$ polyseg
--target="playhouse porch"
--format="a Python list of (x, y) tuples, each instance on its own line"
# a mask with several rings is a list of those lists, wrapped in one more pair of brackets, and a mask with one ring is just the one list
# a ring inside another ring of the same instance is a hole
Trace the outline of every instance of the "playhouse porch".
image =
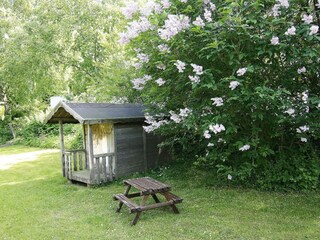
[(79, 150), (72, 150), (64, 151), (63, 156), (64, 156), (63, 169), (64, 174), (66, 178), (70, 181), (80, 182), (85, 184), (92, 185), (104, 183), (111, 181), (115, 178), (115, 172), (114, 153), (109, 153), (94, 155), (92, 161), (88, 161), (87, 157), (85, 150), (81, 149)]

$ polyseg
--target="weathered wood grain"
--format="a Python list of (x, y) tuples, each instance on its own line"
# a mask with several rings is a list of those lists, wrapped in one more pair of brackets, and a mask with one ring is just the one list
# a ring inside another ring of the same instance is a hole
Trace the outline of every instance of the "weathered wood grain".
[(114, 200), (118, 200), (122, 202), (124, 204), (129, 208), (131, 213), (134, 212), (139, 211), (140, 207), (136, 203), (132, 201), (123, 194), (118, 194), (114, 195)]
[(92, 126), (90, 125), (88, 125), (88, 144), (89, 148), (88, 150), (89, 162), (90, 160), (89, 165), (90, 170), (91, 168), (90, 177), (92, 181), (94, 181), (95, 171), (95, 170), (93, 166), (94, 162), (93, 164), (94, 159), (93, 152), (93, 141), (92, 130)]
[(60, 143), (61, 160), (62, 166), (62, 171), (63, 177), (66, 177), (65, 162), (64, 153), (65, 149), (64, 144), (64, 135), (63, 124), (62, 120), (59, 120), (59, 127)]
[[(131, 224), (134, 225), (137, 223), (142, 212), (143, 211), (154, 209), (161, 207), (170, 206), (175, 213), (180, 213), (175, 205), (182, 202), (182, 198), (181, 198), (174, 194), (170, 192), (171, 187), (166, 184), (149, 177), (140, 178), (128, 179), (123, 181), (126, 186), (126, 190), (124, 194), (120, 194), (114, 195), (114, 200), (119, 200), (119, 206), (116, 211), (119, 212), (123, 204), (129, 208), (130, 213), (137, 212)], [(142, 198), (140, 205), (139, 205), (129, 199), (131, 198), (138, 197), (141, 196)], [(161, 193), (165, 197), (166, 201), (162, 202), (161, 203), (157, 196), (156, 193)], [(147, 200), (151, 195), (156, 203), (152, 204), (146, 205)], [(139, 190), (139, 192), (129, 194), (131, 187), (133, 187)]]

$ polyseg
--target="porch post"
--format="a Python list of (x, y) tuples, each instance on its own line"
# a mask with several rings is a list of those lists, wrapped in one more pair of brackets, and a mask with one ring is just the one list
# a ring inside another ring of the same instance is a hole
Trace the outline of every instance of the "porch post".
[(85, 161), (86, 171), (89, 167), (89, 164), (88, 159), (89, 159), (88, 155), (87, 146), (87, 135), (86, 131), (85, 124), (82, 124), (83, 141), (83, 148), (85, 151)]
[(144, 166), (144, 170), (145, 172), (148, 168), (147, 150), (147, 138), (146, 133), (142, 127), (143, 144), (143, 154)]
[(94, 177), (94, 170), (95, 172), (94, 165), (93, 148), (93, 142), (92, 129), (92, 125), (88, 124), (88, 145), (89, 149), (88, 150), (89, 161), (90, 167), (89, 165), (90, 173), (90, 177), (91, 181), (95, 179), (93, 179)]
[(62, 171), (63, 177), (66, 177), (65, 167), (65, 163), (64, 152), (65, 151), (64, 146), (64, 137), (63, 124), (62, 120), (59, 120), (59, 126), (60, 142), (61, 157), (62, 167)]

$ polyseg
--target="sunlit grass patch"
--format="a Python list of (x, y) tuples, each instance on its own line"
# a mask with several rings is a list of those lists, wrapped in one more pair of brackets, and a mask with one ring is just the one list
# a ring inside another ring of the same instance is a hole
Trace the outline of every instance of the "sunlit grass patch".
[[(171, 185), (173, 192), (184, 199), (183, 203), (178, 205), (181, 214), (176, 214), (168, 207), (143, 212), (137, 225), (133, 227), (129, 226), (134, 216), (128, 212), (127, 208), (123, 207), (120, 214), (114, 213), (117, 203), (111, 199), (114, 194), (123, 192), (124, 188), (122, 181), (120, 180), (102, 187), (90, 188), (69, 184), (61, 175), (60, 153), (46, 153), (34, 161), (16, 164), (11, 169), (0, 171), (0, 239), (168, 239), (318, 239), (320, 235), (320, 193), (300, 194), (285, 194), (242, 189), (214, 188), (214, 186), (202, 185), (199, 178), (195, 184), (191, 174), (178, 174), (181, 169), (177, 166), (163, 168), (161, 173), (156, 171), (148, 172), (151, 176)], [(9, 150), (14, 154), (21, 150), (30, 150), (20, 147), (15, 150), (11, 146)]]
[(41, 149), (37, 148), (34, 148), (18, 145), (12, 145), (14, 146), (3, 147), (5, 148), (0, 148), (0, 156), (8, 155), (13, 154), (17, 154), (22, 153), (36, 151)]

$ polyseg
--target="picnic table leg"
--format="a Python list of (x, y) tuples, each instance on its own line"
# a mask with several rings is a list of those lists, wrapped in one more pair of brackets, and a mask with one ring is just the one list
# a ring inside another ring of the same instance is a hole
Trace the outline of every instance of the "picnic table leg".
[[(142, 212), (143, 211), (138, 211), (135, 216), (135, 217), (132, 222), (131, 225), (135, 225), (137, 223)], [(149, 196), (150, 195), (144, 195), (142, 200), (141, 202), (141, 206), (144, 206)]]
[[(126, 189), (124, 193), (125, 196), (127, 196), (131, 188), (131, 185), (127, 185)], [(123, 201), (122, 203), (120, 200), (118, 208), (117, 207), (116, 212), (120, 212), (121, 209), (123, 205)]]
[(157, 194), (152, 194), (152, 196), (156, 203), (160, 203), (160, 201), (156, 195)]
[(136, 214), (136, 215), (131, 224), (131, 225), (135, 225), (139, 219), (140, 216), (142, 212), (140, 211), (139, 210)]
[(141, 206), (144, 206), (146, 202), (149, 197), (149, 195), (144, 195), (142, 201), (141, 202)]
[[(179, 214), (179, 210), (177, 208), (174, 203), (171, 205), (170, 205), (174, 213)], [(168, 202), (169, 201), (171, 200), (170, 196), (166, 193), (163, 194)]]

